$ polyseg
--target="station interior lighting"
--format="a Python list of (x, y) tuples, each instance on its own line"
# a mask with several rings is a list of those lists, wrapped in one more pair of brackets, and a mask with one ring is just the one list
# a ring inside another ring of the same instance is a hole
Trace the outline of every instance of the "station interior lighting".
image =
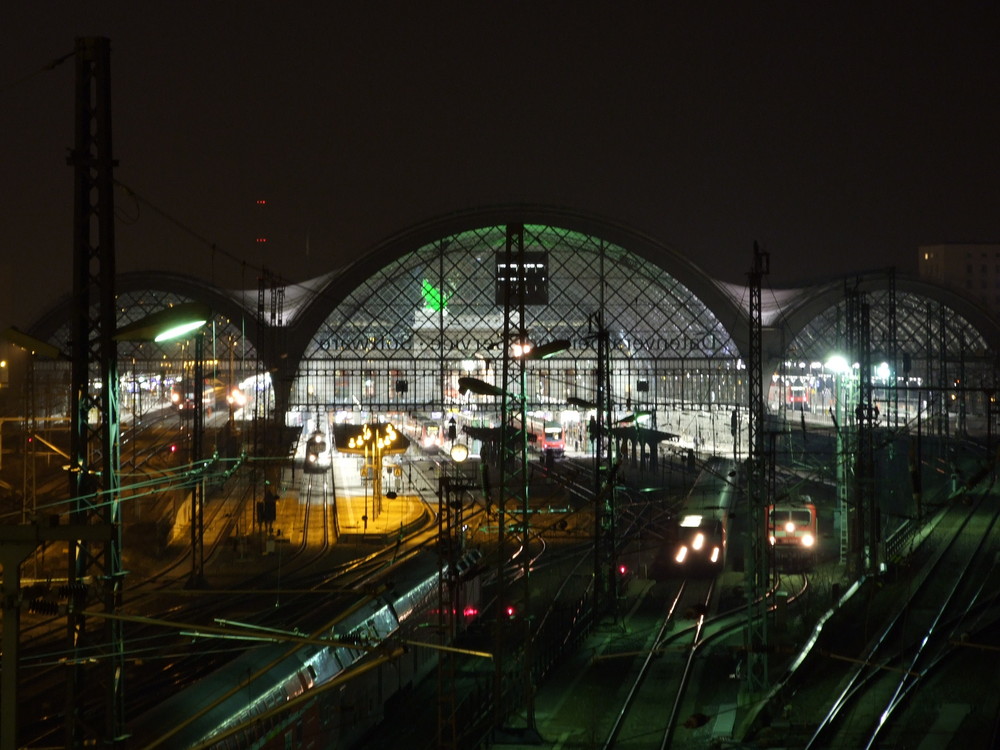
[(527, 338), (523, 338), (518, 342), (514, 343), (512, 349), (512, 355), (516, 358), (528, 360), (544, 360), (550, 358), (570, 349), (571, 345), (571, 341), (564, 339), (558, 339), (535, 347)]
[(239, 387), (233, 387), (230, 392), (226, 397), (227, 402), (233, 406), (242, 407), (246, 405), (247, 401), (246, 395)]
[(845, 357), (839, 354), (832, 354), (827, 360), (825, 367), (832, 372), (836, 374), (846, 374), (850, 372), (851, 368)]
[(468, 446), (463, 443), (455, 443), (451, 448), (450, 454), (453, 461), (460, 463), (464, 462), (468, 457), (469, 453)]
[(520, 338), (511, 344), (511, 355), (516, 358), (527, 358), (531, 353), (533, 349), (533, 344), (528, 338)]

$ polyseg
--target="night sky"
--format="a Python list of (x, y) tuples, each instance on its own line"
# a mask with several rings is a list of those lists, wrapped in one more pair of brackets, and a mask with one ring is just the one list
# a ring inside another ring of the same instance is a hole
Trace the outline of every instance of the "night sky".
[[(771, 254), (772, 286), (889, 265), (914, 274), (919, 244), (1000, 241), (1000, 3), (905, 3), (431, 2), (12, 2), (0, 17), (0, 219), (2, 229), (0, 326), (27, 326), (72, 285), (72, 172), (65, 159), (73, 138), (73, 59), (46, 71), (48, 64), (72, 52), (76, 36), (110, 37), (116, 177), (157, 207), (158, 212), (116, 192), (118, 269), (165, 269), (202, 275), (225, 287), (254, 286), (262, 264), (292, 282), (342, 266), (384, 238), (423, 220), (470, 207), (525, 202), (573, 208), (622, 222), (687, 255), (708, 272), (727, 281), (744, 282), (755, 239)], [(269, 256), (254, 241), (268, 235)]]

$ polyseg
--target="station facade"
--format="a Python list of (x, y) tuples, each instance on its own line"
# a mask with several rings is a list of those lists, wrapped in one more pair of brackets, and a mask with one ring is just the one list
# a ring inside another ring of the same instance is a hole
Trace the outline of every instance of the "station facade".
[[(583, 438), (584, 403), (597, 401), (597, 372), (606, 372), (615, 418), (641, 418), (654, 428), (681, 434), (696, 443), (735, 437), (726, 419), (746, 406), (750, 332), (747, 288), (714, 281), (680, 253), (622, 225), (571, 211), (519, 206), (470, 211), (425, 223), (390, 239), (342, 269), (298, 285), (261, 284), (259, 289), (231, 292), (191, 278), (159, 273), (120, 275), (117, 287), (119, 327), (164, 307), (192, 300), (207, 303), (215, 313), (203, 350), (207, 368), (225, 394), (239, 387), (251, 401), (237, 410), (243, 419), (282, 416), (287, 424), (300, 424), (323, 413), (345, 421), (456, 414), (479, 425), (497, 420), (500, 401), (460, 392), (459, 378), (470, 377), (498, 386), (524, 402), (526, 411), (565, 424), (568, 440)], [(986, 311), (951, 290), (888, 270), (858, 274), (801, 289), (773, 290), (764, 288), (762, 371), (770, 412), (798, 409), (819, 416), (830, 409), (838, 378), (864, 380), (857, 363), (866, 361), (885, 421), (898, 424), (921, 414), (935, 417), (942, 430), (982, 430), (992, 418), (1000, 329)], [(169, 344), (120, 344), (119, 355), (123, 409), (145, 390), (160, 393), (192, 367), (191, 339)], [(511, 381), (509, 348), (514, 338), (526, 335), (537, 345), (558, 340), (566, 345), (551, 358), (525, 363), (523, 381)], [(70, 305), (67, 299), (31, 327), (34, 336), (66, 349)], [(42, 363), (35, 409), (57, 412), (61, 367)], [(839, 351), (849, 362), (847, 372), (835, 372), (830, 357)]]

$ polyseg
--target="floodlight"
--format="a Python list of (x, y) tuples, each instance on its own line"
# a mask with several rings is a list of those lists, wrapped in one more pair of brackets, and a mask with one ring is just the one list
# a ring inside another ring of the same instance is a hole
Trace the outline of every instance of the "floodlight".
[(478, 395), (493, 396), (504, 396), (504, 390), (498, 386), (486, 382), (480, 379), (471, 377), (459, 377), (458, 382), (459, 390), (460, 394), (464, 395), (468, 392)]
[(117, 329), (113, 338), (117, 341), (146, 341), (161, 342), (178, 338), (199, 328), (209, 321), (212, 314), (211, 309), (203, 303), (193, 302), (175, 305), (167, 309), (157, 312)]

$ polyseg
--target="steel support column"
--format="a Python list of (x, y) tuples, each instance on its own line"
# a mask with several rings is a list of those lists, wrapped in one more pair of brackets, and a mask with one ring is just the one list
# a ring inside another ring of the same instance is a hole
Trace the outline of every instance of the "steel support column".
[[(123, 631), (120, 619), (106, 618), (100, 636), (89, 626), (82, 612), (89, 607), (100, 606), (111, 614), (121, 607), (124, 574), (122, 570), (119, 492), (119, 418), (116, 329), (113, 171), (110, 92), (110, 44), (107, 38), (81, 38), (76, 41), (76, 141), (68, 161), (74, 170), (74, 259), (70, 474), (71, 524), (80, 525), (99, 523), (112, 527), (111, 538), (104, 542), (69, 541), (69, 585), (85, 580), (95, 583), (71, 602), (68, 614), (69, 673), (67, 681), (66, 746), (72, 748), (95, 745), (112, 746), (119, 744), (124, 736), (123, 659)], [(84, 699), (102, 695), (103, 722), (96, 719)]]
[(747, 528), (748, 540), (745, 570), (745, 581), (747, 605), (747, 626), (745, 632), (747, 667), (745, 674), (745, 690), (750, 697), (763, 695), (769, 684), (767, 650), (768, 645), (766, 596), (769, 586), (769, 560), (766, 538), (767, 476), (765, 471), (763, 358), (761, 290), (763, 276), (769, 273), (769, 254), (762, 252), (755, 242), (753, 267), (748, 274), (750, 299), (749, 333), (750, 343), (747, 366), (749, 390), (748, 417), (747, 504)]

